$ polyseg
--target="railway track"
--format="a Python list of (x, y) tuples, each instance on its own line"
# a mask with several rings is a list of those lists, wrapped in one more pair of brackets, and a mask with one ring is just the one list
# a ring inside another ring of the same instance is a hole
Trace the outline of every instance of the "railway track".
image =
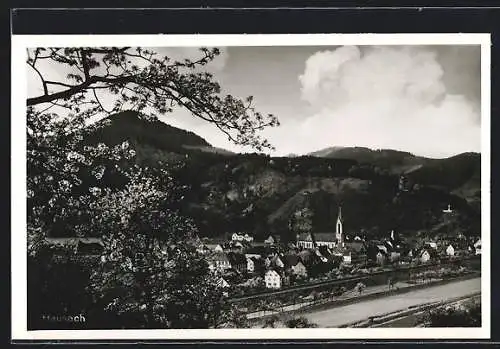
[(231, 303), (235, 303), (247, 300), (263, 298), (310, 289), (312, 290), (318, 288), (326, 286), (334, 286), (352, 282), (361, 282), (377, 276), (386, 275), (391, 275), (397, 273), (401, 273), (410, 272), (429, 269), (443, 267), (459, 262), (464, 262), (476, 259), (473, 257), (466, 258), (449, 263), (444, 263), (440, 264), (438, 263), (408, 267), (403, 267), (396, 269), (379, 271), (368, 274), (339, 279), (333, 279), (315, 282), (303, 285), (290, 286), (278, 291), (270, 291), (262, 292), (246, 296), (232, 297), (227, 300)]
[(481, 292), (477, 292), (464, 296), (458, 297), (448, 300), (423, 304), (416, 307), (411, 308), (371, 318), (351, 327), (369, 327), (373, 328), (388, 327), (414, 327), (418, 321), (417, 320), (429, 310), (434, 309), (440, 309), (445, 307), (459, 305), (465, 301), (479, 299), (480, 299)]

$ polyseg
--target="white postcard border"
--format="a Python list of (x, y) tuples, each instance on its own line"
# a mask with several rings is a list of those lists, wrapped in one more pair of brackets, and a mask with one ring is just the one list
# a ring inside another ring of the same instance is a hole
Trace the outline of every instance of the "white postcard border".
[[(11, 156), (11, 218), (12, 222), (11, 239), (12, 320), (10, 337), (14, 340), (112, 340), (116, 339), (143, 340), (149, 339), (172, 340), (256, 339), (261, 340), (284, 339), (322, 339), (326, 340), (351, 339), (490, 339), (491, 324), (490, 319), (490, 267), (490, 130), (490, 49), (491, 43), (490, 34), (457, 34), (242, 34), (220, 35), (18, 35), (12, 35)], [(27, 331), (27, 324), (26, 197), (26, 113), (27, 83), (25, 61), (26, 48), (31, 47), (121, 46), (164, 47), (265, 46), (333, 46), (337, 45), (481, 45), (481, 144), (482, 270), (482, 328), (412, 328), (395, 330), (390, 328), (264, 329), (150, 330), (47, 330)]]

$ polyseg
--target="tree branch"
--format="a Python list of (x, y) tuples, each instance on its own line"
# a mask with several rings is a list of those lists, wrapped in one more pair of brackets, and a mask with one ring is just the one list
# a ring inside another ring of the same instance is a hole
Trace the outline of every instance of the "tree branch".
[(44, 91), (44, 95), (48, 95), (48, 91), (47, 84), (43, 77), (41, 73), (36, 67), (35, 65), (38, 53), (37, 51), (35, 54), (35, 59), (34, 57), (32, 64), (28, 58), (27, 64), (32, 67), (32, 68), (37, 74), (40, 78), (43, 86)]
[(27, 105), (30, 106), (53, 101), (59, 99), (67, 99), (77, 93), (85, 90), (93, 84), (97, 82), (101, 82), (111, 84), (120, 84), (124, 83), (133, 82), (136, 76), (131, 75), (129, 76), (123, 76), (116, 78), (111, 79), (98, 76), (90, 76), (89, 79), (78, 85), (74, 85), (74, 86), (66, 90), (50, 94), (43, 95), (38, 97), (28, 98), (27, 101)]

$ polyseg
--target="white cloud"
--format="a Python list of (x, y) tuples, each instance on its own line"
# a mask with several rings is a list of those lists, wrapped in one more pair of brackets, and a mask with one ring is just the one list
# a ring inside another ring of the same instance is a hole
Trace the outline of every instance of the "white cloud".
[[(283, 153), (296, 152), (301, 148), (301, 153), (335, 145), (348, 146), (365, 146), (375, 148), (395, 148), (433, 157), (449, 156), (460, 152), (480, 150), (480, 134), (477, 111), (473, 103), (461, 95), (454, 95), (448, 92), (443, 81), (443, 68), (438, 61), (435, 52), (428, 48), (420, 47), (394, 47), (390, 46), (363, 48), (352, 46), (345, 46), (332, 51), (323, 51), (310, 56), (305, 65), (305, 71), (299, 78), (301, 85), (302, 98), (310, 104), (315, 112), (297, 125), (285, 125), (291, 133), (293, 128), (297, 136), (293, 141), (285, 141)], [(303, 143), (300, 148), (296, 143)]]

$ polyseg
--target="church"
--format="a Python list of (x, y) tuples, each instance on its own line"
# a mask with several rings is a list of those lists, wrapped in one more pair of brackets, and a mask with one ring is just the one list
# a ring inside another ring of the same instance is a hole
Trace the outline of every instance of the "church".
[(341, 207), (339, 207), (339, 210), (336, 223), (335, 235), (332, 233), (327, 232), (327, 233), (318, 232), (312, 233), (313, 232), (298, 234), (297, 237), (297, 247), (308, 248), (316, 248), (322, 246), (326, 246), (329, 248), (340, 247), (344, 247), (344, 243), (343, 222)]

